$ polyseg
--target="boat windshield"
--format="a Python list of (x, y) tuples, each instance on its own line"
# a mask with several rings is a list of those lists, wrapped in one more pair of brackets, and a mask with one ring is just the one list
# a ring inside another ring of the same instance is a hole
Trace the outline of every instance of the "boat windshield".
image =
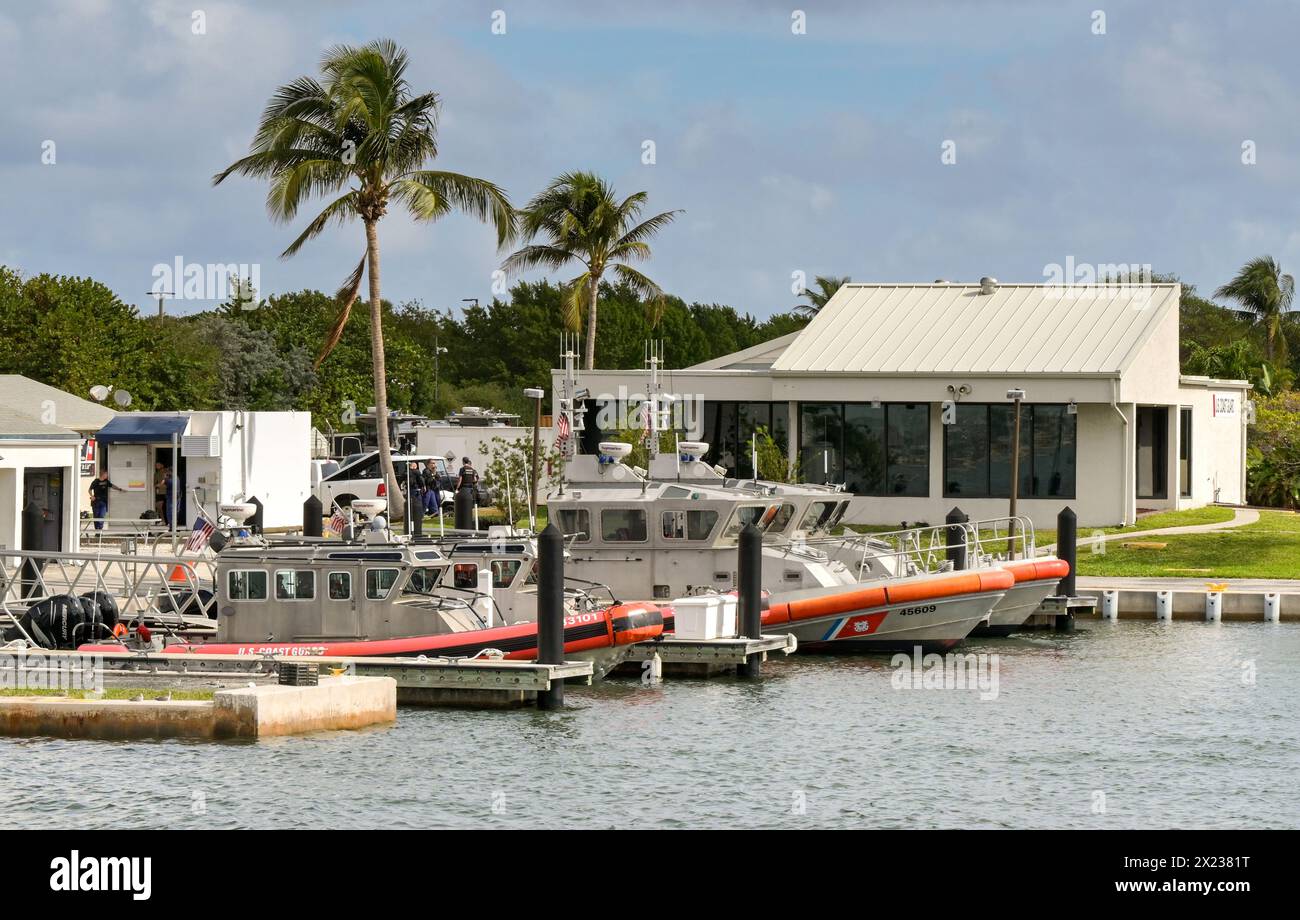
[(835, 511), (838, 503), (833, 501), (818, 501), (811, 504), (800, 523), (799, 529), (808, 532), (819, 530), (827, 525)]
[(738, 507), (731, 517), (723, 534), (724, 538), (736, 538), (746, 525), (753, 523), (761, 529), (765, 531), (771, 527), (779, 515), (779, 506), (773, 505), (757, 504), (759, 505), (745, 505)]
[(445, 568), (441, 566), (414, 567), (402, 591), (402, 595), (430, 595), (436, 590)]

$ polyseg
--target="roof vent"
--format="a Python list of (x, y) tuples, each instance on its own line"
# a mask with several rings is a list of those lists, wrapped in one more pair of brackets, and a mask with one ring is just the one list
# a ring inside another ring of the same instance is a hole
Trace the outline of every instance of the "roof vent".
[(938, 285), (947, 285), (951, 283), (947, 279), (939, 278), (932, 283)]
[(984, 295), (989, 295), (994, 293), (997, 289), (998, 283), (996, 278), (989, 276), (985, 276), (980, 279), (980, 292)]

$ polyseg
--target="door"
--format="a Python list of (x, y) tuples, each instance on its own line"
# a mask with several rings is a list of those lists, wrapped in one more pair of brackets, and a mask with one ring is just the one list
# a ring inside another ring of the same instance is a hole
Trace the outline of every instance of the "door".
[(1140, 499), (1166, 499), (1168, 495), (1167, 485), (1169, 412), (1167, 407), (1139, 406), (1137, 410), (1136, 451), (1136, 496)]
[(63, 510), (64, 470), (57, 468), (32, 468), (24, 472), (24, 510), (33, 503), (41, 513), (42, 520), (35, 533), (23, 533), (24, 549), (61, 551), (63, 547)]

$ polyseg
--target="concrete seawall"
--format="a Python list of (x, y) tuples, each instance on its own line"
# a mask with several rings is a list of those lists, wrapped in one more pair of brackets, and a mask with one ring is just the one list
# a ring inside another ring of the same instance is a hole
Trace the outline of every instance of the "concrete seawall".
[(322, 677), (318, 686), (304, 687), (269, 685), (216, 691), (212, 701), (108, 700), (78, 699), (44, 696), (0, 697), (0, 734), (15, 736), (44, 736), (114, 740), (180, 737), (202, 739), (252, 738), (327, 730), (350, 729), (393, 722), (396, 718), (396, 681), (387, 677)]

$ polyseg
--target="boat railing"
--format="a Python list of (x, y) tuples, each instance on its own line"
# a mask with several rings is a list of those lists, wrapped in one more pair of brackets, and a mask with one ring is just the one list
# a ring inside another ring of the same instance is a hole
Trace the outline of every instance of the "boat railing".
[(586, 586), (582, 588), (575, 589), (587, 602), (590, 606), (594, 606), (594, 595), (608, 596), (610, 607), (620, 604), (609, 585), (602, 583), (580, 578), (570, 575), (564, 575), (564, 581), (566, 585), (571, 583)]
[(970, 531), (968, 539), (968, 556), (971, 565), (980, 565), (1020, 558), (1032, 558), (1037, 554), (1035, 530), (1032, 522), (1027, 516), (1019, 515), (1014, 517), (1000, 517), (973, 521), (966, 525)]
[(791, 540), (787, 552), (808, 554), (811, 550), (824, 553), (848, 565), (859, 581), (869, 577), (897, 577), (950, 570), (953, 566), (951, 550), (964, 549), (968, 567), (986, 565), (1015, 558), (1029, 558), (1036, 554), (1034, 527), (1026, 516), (985, 519), (954, 524), (947, 523), (879, 532), (848, 532), (837, 535), (827, 534)]
[(116, 599), (121, 622), (140, 624), (146, 617), (174, 636), (173, 626), (188, 629), (185, 610), (197, 618), (211, 618), (216, 601), (214, 596), (205, 601), (198, 592), (215, 588), (215, 567), (209, 560), (180, 558), (175, 556), (92, 552), (66, 552), (0, 549), (0, 614), (26, 634), (17, 621), (31, 606), (52, 598), (103, 592)]

